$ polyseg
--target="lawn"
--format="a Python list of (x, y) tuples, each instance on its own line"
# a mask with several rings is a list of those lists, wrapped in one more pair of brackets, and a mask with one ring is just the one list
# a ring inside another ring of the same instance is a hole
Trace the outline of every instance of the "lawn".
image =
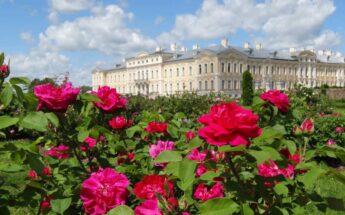
[(345, 115), (345, 101), (343, 100), (332, 100), (334, 101), (330, 101), (332, 108), (333, 106), (334, 111), (338, 112), (344, 115)]

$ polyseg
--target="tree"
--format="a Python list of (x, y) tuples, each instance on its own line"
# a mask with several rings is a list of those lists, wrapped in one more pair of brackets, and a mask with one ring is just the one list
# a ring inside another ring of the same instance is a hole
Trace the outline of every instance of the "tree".
[(37, 79), (32, 80), (30, 84), (28, 89), (30, 93), (31, 91), (32, 93), (34, 86), (39, 85), (51, 83), (51, 84), (56, 85), (55, 81), (53, 80), (55, 79), (49, 78), (39, 79), (35, 78)]
[(252, 104), (253, 100), (253, 93), (254, 95), (253, 88), (253, 79), (251, 74), (249, 71), (245, 71), (242, 76), (243, 83), (242, 86), (242, 99), (243, 105), (247, 105), (247, 106)]

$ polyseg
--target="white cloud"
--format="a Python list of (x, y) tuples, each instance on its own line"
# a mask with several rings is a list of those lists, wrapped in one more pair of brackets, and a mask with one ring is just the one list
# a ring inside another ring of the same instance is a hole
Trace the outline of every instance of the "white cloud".
[(133, 14), (124, 12), (123, 9), (115, 5), (111, 5), (98, 8), (91, 16), (81, 17), (72, 21), (68, 21), (58, 24), (49, 26), (44, 33), (40, 33), (40, 46), (43, 50), (56, 51), (66, 50), (71, 51), (86, 51), (84, 50), (98, 51), (106, 54), (123, 55), (143, 50), (152, 49), (156, 46), (156, 42), (152, 39), (146, 37), (138, 30), (127, 28), (125, 21), (133, 19)]
[(206, 40), (228, 36), (242, 30), (250, 34), (259, 34), (263, 35), (261, 39), (267, 46), (265, 47), (284, 48), (291, 46), (318, 46), (327, 38), (336, 38), (338, 42), (341, 38), (331, 31), (322, 31), (323, 25), (326, 19), (334, 12), (335, 8), (332, 0), (266, 0), (261, 3), (251, 0), (224, 0), (221, 2), (218, 0), (204, 0), (201, 7), (193, 14), (177, 15), (174, 28), (169, 32), (164, 32), (157, 38), (160, 43), (168, 38), (173, 38), (178, 41), (182, 40), (201, 39)]
[(25, 43), (30, 44), (33, 42), (33, 38), (31, 33), (29, 32), (22, 32), (20, 35), (20, 37)]
[(50, 0), (51, 8), (53, 11), (62, 12), (67, 12), (71, 13), (72, 12), (76, 12), (89, 9), (90, 8), (94, 5), (94, 1), (92, 0)]
[(54, 23), (58, 23), (59, 21), (59, 16), (57, 12), (55, 11), (51, 11), (47, 17), (50, 22)]
[(165, 20), (166, 19), (162, 16), (157, 16), (154, 21), (155, 26), (156, 25), (159, 25), (163, 23)]

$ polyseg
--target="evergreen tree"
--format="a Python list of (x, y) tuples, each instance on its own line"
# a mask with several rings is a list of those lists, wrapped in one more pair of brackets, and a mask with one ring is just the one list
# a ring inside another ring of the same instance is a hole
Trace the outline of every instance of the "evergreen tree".
[(249, 71), (245, 71), (242, 76), (243, 83), (242, 86), (242, 99), (243, 105), (244, 105), (248, 106), (252, 104), (253, 100), (253, 96), (254, 92), (253, 87), (253, 79), (251, 74)]

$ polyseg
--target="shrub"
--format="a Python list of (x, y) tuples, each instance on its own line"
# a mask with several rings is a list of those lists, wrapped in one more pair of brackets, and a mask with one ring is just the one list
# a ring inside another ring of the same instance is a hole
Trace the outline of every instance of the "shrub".
[(248, 106), (252, 104), (253, 100), (254, 89), (253, 88), (253, 79), (251, 74), (249, 71), (245, 71), (242, 76), (243, 83), (242, 86), (242, 99), (243, 105)]

